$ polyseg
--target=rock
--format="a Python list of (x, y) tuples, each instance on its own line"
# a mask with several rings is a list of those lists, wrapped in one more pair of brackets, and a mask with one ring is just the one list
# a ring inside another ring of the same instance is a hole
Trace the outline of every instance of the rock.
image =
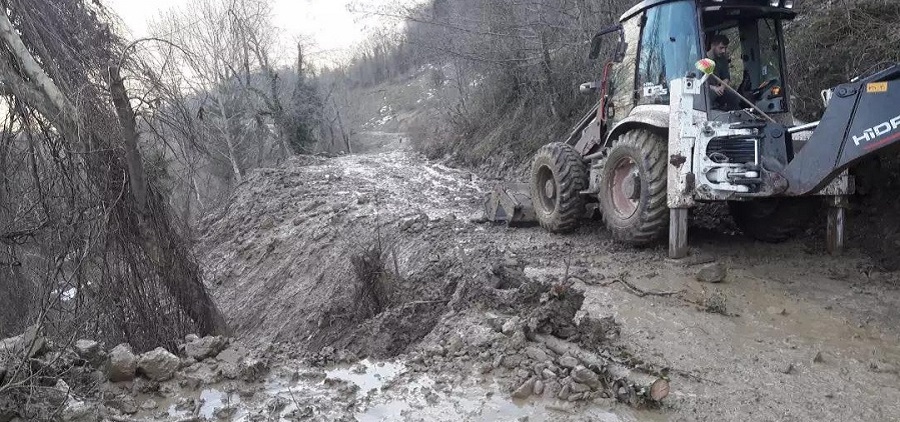
[(100, 344), (98, 342), (90, 340), (83, 339), (75, 342), (74, 349), (79, 358), (91, 363), (99, 363), (101, 356)]
[(224, 337), (218, 336), (208, 336), (206, 337), (187, 342), (184, 346), (184, 350), (186, 355), (198, 361), (201, 361), (207, 358), (215, 356), (227, 347), (228, 342)]
[(108, 407), (112, 408), (121, 412), (125, 414), (133, 414), (137, 413), (138, 409), (137, 405), (133, 397), (127, 396), (118, 396), (118, 397), (107, 399), (105, 403)]
[(573, 402), (578, 401), (584, 398), (585, 393), (577, 393), (570, 395), (567, 400), (570, 402)]
[(524, 399), (529, 397), (533, 394), (535, 386), (537, 379), (533, 377), (525, 382), (518, 388), (512, 393), (512, 397), (516, 399)]
[(155, 400), (151, 399), (148, 399), (142, 403), (140, 407), (141, 409), (146, 410), (153, 410), (157, 408), (158, 404)]
[(520, 318), (516, 316), (511, 318), (505, 322), (502, 326), (502, 333), (508, 336), (512, 336), (515, 332), (521, 331), (522, 326), (522, 322)]
[(536, 380), (534, 386), (533, 390), (533, 394), (536, 396), (540, 396), (544, 393), (545, 386), (544, 382), (540, 380)]
[(824, 363), (824, 358), (821, 352), (817, 352), (813, 359), (813, 363)]
[(509, 355), (502, 358), (502, 366), (508, 369), (515, 369), (523, 363), (524, 359), (523, 355), (517, 354)]
[(433, 357), (440, 356), (444, 356), (446, 352), (444, 348), (439, 345), (433, 344), (425, 347), (425, 353), (429, 356)]
[(575, 358), (567, 355), (562, 357), (561, 357), (558, 362), (561, 367), (565, 368), (570, 369), (574, 368), (579, 365), (579, 361)]
[(138, 362), (138, 369), (148, 378), (155, 381), (166, 381), (172, 378), (181, 365), (181, 361), (178, 357), (161, 347), (145, 353), (140, 358)]
[(200, 340), (200, 338), (198, 335), (194, 334), (187, 334), (185, 337), (185, 343), (189, 343), (194, 342)]
[(454, 355), (462, 349), (464, 345), (462, 340), (459, 335), (454, 334), (449, 339), (445, 348), (448, 354)]
[(100, 420), (99, 410), (97, 409), (95, 404), (89, 404), (83, 401), (77, 400), (69, 400), (60, 413), (60, 418), (62, 422), (99, 422)]
[(507, 345), (510, 350), (518, 350), (522, 348), (527, 343), (527, 339), (524, 333), (520, 330), (514, 333), (509, 339)]
[(266, 360), (255, 358), (245, 358), (240, 365), (240, 376), (243, 381), (248, 383), (261, 382), (269, 372), (269, 366)]
[(108, 379), (113, 382), (118, 382), (129, 381), (134, 379), (137, 367), (138, 358), (133, 354), (130, 344), (124, 343), (117, 346), (110, 352), (106, 369)]
[(704, 266), (700, 269), (696, 277), (698, 281), (706, 283), (720, 283), (724, 281), (727, 275), (727, 269), (720, 263), (715, 263)]
[(591, 391), (590, 387), (584, 384), (577, 382), (573, 382), (571, 383), (570, 384), (570, 390), (574, 393), (582, 393)]
[(599, 376), (593, 371), (589, 369), (582, 366), (579, 366), (572, 371), (571, 376), (573, 380), (579, 383), (584, 384), (592, 388), (598, 387), (600, 383)]
[(549, 369), (544, 369), (543, 368), (542, 373), (543, 378), (548, 380), (553, 379), (556, 377), (556, 373)]
[(546, 362), (549, 358), (548, 354), (543, 350), (534, 346), (526, 347), (525, 353), (528, 357), (538, 362)]
[(787, 315), (787, 312), (785, 308), (781, 307), (778, 307), (772, 306), (767, 308), (767, 313), (774, 316), (783, 316)]
[(556, 397), (562, 400), (566, 400), (571, 394), (571, 388), (569, 384), (570, 383), (567, 383), (563, 384)]
[(182, 369), (190, 367), (197, 363), (197, 361), (193, 358), (187, 357), (189, 358), (185, 358), (181, 359), (180, 368), (178, 369)]
[(780, 369), (780, 372), (784, 374), (791, 374), (795, 371), (795, 367), (792, 363), (788, 363)]
[(47, 344), (43, 336), (42, 329), (38, 325), (34, 325), (25, 330), (24, 334), (0, 340), (0, 355), (24, 355), (29, 358), (33, 358), (38, 356), (45, 352)]

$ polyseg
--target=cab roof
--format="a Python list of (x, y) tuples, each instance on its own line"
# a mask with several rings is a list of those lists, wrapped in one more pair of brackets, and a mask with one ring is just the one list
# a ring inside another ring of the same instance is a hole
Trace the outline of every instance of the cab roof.
[[(698, 7), (705, 11), (713, 11), (725, 9), (740, 9), (751, 10), (763, 14), (777, 15), (782, 18), (787, 19), (792, 19), (796, 16), (796, 12), (792, 8), (784, 7), (772, 7), (769, 0), (691, 0)], [(620, 22), (624, 22), (646, 10), (667, 3), (685, 0), (644, 0), (625, 12), (620, 19)], [(779, 3), (785, 4), (784, 0)]]

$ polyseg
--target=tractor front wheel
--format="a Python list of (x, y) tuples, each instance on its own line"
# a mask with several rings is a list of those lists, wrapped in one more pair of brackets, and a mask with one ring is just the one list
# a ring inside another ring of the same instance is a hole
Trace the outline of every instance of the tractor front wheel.
[(667, 204), (667, 167), (666, 158), (667, 144), (663, 136), (645, 129), (636, 129), (623, 134), (612, 146), (606, 159), (602, 171), (599, 198), (605, 222), (615, 239), (636, 246), (645, 246), (657, 241), (668, 232), (669, 212)]
[(572, 147), (564, 143), (556, 142), (544, 146), (536, 153), (532, 167), (531, 195), (536, 217), (543, 228), (554, 233), (566, 233), (574, 230), (585, 213), (585, 202), (581, 192), (587, 189), (588, 185), (587, 169), (580, 154)]

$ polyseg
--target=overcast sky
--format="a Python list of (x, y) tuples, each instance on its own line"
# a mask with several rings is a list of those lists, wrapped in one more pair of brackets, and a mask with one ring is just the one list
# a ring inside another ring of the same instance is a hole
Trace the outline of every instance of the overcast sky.
[[(384, 24), (372, 18), (365, 19), (360, 15), (347, 11), (347, 5), (353, 0), (273, 0), (273, 23), (283, 31), (282, 38), (283, 45), (290, 46), (300, 37), (306, 37), (315, 44), (315, 50), (319, 52), (314, 59), (320, 63), (327, 61), (329, 57), (339, 57), (348, 53), (352, 47), (365, 39), (371, 27)], [(136, 39), (147, 35), (147, 21), (163, 11), (186, 4), (185, 0), (102, 0), (119, 14)], [(368, 0), (364, 2), (367, 6), (387, 3), (391, 0)]]

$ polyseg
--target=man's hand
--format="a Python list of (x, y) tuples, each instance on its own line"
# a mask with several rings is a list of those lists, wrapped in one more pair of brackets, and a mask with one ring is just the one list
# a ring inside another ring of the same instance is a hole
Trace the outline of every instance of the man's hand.
[(725, 89), (724, 85), (720, 85), (718, 86), (712, 87), (713, 91), (719, 96), (723, 96), (725, 91)]

